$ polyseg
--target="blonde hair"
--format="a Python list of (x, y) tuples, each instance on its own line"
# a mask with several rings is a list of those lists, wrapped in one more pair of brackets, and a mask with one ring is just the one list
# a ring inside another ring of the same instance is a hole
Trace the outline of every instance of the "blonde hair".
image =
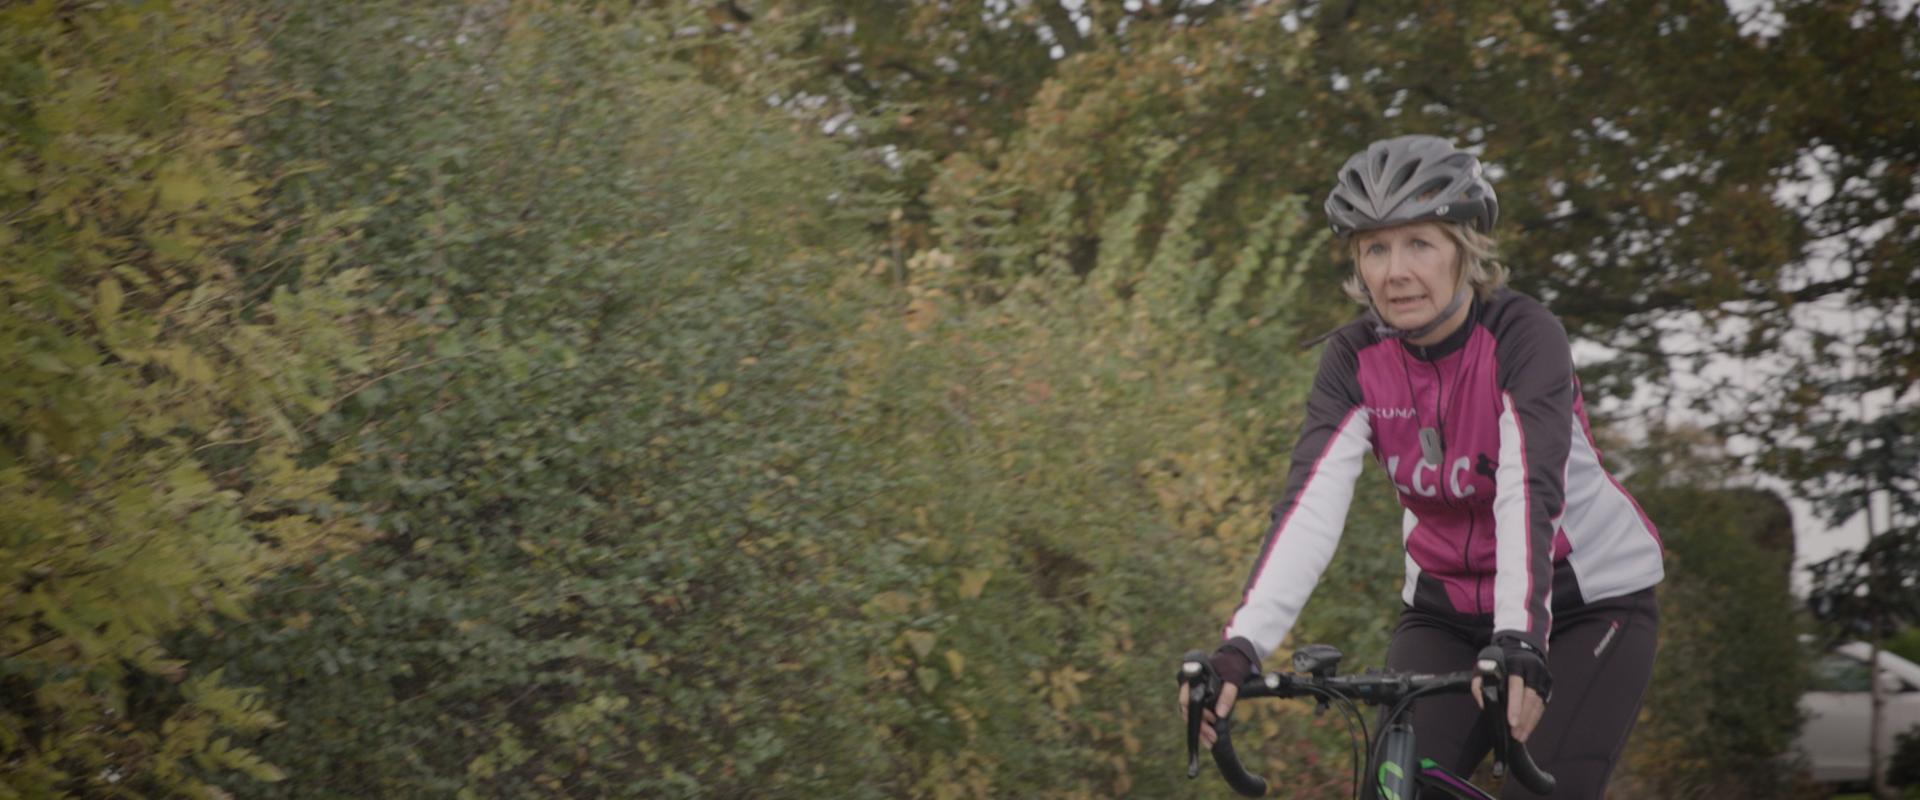
[[(1436, 224), (1448, 235), (1457, 248), (1459, 272), (1481, 300), (1489, 299), (1493, 292), (1507, 285), (1509, 269), (1498, 261), (1497, 241), (1465, 223), (1435, 220)], [(1345, 294), (1356, 302), (1371, 308), (1371, 299), (1357, 269), (1341, 284)], [(1357, 266), (1360, 235), (1356, 234), (1346, 238), (1347, 258)]]

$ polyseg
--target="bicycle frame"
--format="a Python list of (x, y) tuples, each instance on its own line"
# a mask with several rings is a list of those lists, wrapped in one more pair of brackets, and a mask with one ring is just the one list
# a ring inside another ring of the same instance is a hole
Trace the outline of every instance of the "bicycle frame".
[(1416, 759), (1411, 719), (1412, 712), (1409, 708), (1400, 718), (1389, 723), (1378, 735), (1378, 743), (1381, 754), (1378, 765), (1367, 782), (1373, 791), (1361, 795), (1379, 800), (1412, 800), (1428, 789), (1437, 790), (1457, 800), (1495, 800), (1491, 795), (1430, 759)]

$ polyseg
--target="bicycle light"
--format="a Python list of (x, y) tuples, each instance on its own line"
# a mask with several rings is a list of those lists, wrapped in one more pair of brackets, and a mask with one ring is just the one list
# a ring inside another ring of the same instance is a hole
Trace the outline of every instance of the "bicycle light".
[(1292, 656), (1292, 663), (1295, 670), (1322, 678), (1333, 676), (1342, 658), (1342, 653), (1331, 645), (1315, 644), (1296, 651)]

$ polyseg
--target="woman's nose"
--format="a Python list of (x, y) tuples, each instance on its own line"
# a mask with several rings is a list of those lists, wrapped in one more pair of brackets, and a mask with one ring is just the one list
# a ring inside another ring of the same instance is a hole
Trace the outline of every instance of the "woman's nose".
[(1386, 275), (1389, 280), (1411, 276), (1410, 265), (1404, 251), (1398, 248), (1392, 248), (1387, 255), (1387, 266)]

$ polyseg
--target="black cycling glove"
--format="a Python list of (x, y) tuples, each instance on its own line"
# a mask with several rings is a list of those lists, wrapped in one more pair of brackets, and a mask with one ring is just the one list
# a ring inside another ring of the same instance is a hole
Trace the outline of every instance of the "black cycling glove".
[(1539, 694), (1543, 701), (1551, 698), (1552, 678), (1543, 655), (1531, 645), (1516, 637), (1510, 636), (1496, 637), (1495, 642), (1502, 650), (1506, 674), (1519, 676), (1525, 686)]
[(1208, 660), (1213, 671), (1221, 680), (1223, 685), (1230, 684), (1238, 686), (1249, 676), (1259, 671), (1258, 660), (1254, 657), (1251, 643), (1240, 637), (1236, 637), (1220, 646)]

